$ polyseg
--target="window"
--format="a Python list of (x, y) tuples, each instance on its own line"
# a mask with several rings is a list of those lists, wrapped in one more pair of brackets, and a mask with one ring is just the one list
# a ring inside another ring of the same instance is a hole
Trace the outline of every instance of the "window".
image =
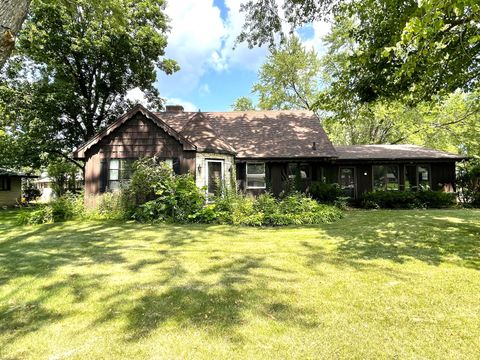
[(10, 182), (8, 177), (6, 176), (0, 176), (0, 191), (9, 191), (10, 189)]
[(430, 188), (430, 174), (429, 167), (423, 165), (419, 165), (417, 168), (418, 180), (418, 188), (421, 190), (429, 190)]
[(298, 176), (300, 176), (300, 179), (304, 180), (305, 179), (309, 179), (311, 176), (310, 165), (305, 163), (300, 164), (296, 163), (289, 163), (288, 166), (288, 178), (290, 179), (294, 179)]
[(344, 168), (340, 168), (339, 179), (339, 184), (345, 195), (352, 198), (355, 196), (355, 169), (352, 167), (342, 167)]
[(114, 190), (119, 189), (124, 184), (128, 183), (131, 177), (133, 171), (132, 167), (133, 161), (132, 159), (110, 159), (109, 163), (108, 182), (108, 186), (110, 190)]
[(395, 190), (399, 190), (399, 170), (397, 165), (378, 165), (373, 167), (373, 187), (374, 191), (384, 190), (389, 191)]
[(247, 189), (266, 189), (265, 163), (246, 163), (246, 169)]
[(405, 189), (408, 190), (415, 191), (419, 189), (422, 190), (426, 190), (430, 189), (430, 169), (428, 165), (405, 165)]

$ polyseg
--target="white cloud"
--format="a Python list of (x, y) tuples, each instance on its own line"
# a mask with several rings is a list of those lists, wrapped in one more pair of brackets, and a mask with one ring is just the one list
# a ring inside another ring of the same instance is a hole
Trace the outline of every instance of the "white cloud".
[(244, 0), (240, 1), (236, 0), (224, 0), (228, 11), (228, 16), (225, 23), (226, 32), (223, 41), (223, 47), (217, 51), (212, 58), (214, 66), (217, 71), (227, 70), (231, 67), (237, 66), (256, 71), (264, 60), (268, 52), (265, 47), (259, 48), (249, 49), (246, 43), (236, 44), (236, 40), (242, 29), (245, 19), (244, 13), (240, 12), (240, 7), (242, 3), (247, 2)]
[[(214, 5), (214, 0), (170, 0), (167, 4), (166, 12), (171, 19), (170, 23), (171, 31), (168, 37), (168, 46), (166, 50), (166, 56), (175, 60), (179, 63), (181, 70), (173, 75), (166, 75), (160, 71), (157, 84), (162, 97), (177, 96), (205, 95), (211, 92), (207, 84), (202, 84), (202, 77), (209, 71), (221, 72), (242, 69), (256, 72), (264, 61), (268, 53), (267, 47), (249, 49), (246, 43), (236, 44), (236, 39), (241, 31), (246, 17), (240, 10), (240, 5), (248, 0), (224, 0), (227, 11), (226, 19), (222, 19), (220, 9)], [(316, 22), (311, 25), (313, 32), (313, 36), (303, 41), (306, 45), (314, 48), (321, 53), (323, 48), (322, 37), (329, 31), (330, 27), (328, 23)], [(277, 5), (282, 6), (284, 0), (278, 0)]]
[(174, 0), (168, 2), (166, 12), (170, 18), (171, 32), (168, 37), (168, 44), (165, 55), (175, 60), (179, 63), (181, 70), (170, 76), (160, 73), (159, 85), (162, 91), (168, 94), (180, 89), (184, 92), (189, 92), (196, 88), (201, 77), (209, 67), (210, 60), (215, 52), (221, 47), (225, 29), (220, 13), (220, 9), (213, 5), (213, 0)]
[[(189, 101), (174, 97), (170, 98), (166, 97), (168, 98), (164, 98), (165, 102), (165, 105), (180, 105), (184, 107), (185, 111), (197, 111), (199, 107)], [(141, 89), (137, 87), (128, 91), (126, 95), (126, 98), (132, 101), (137, 102), (145, 106), (148, 106), (148, 102), (144, 94)]]
[(126, 98), (134, 102), (137, 102), (145, 106), (149, 105), (148, 104), (148, 102), (143, 92), (140, 88), (137, 87), (127, 91)]

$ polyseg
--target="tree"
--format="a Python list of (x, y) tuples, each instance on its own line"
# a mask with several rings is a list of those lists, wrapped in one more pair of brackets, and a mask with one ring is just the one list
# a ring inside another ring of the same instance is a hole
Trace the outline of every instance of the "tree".
[(312, 110), (315, 101), (319, 86), (320, 62), (315, 51), (306, 49), (297, 37), (292, 36), (281, 46), (277, 49), (272, 49), (265, 63), (261, 66), (258, 76), (258, 82), (252, 86), (252, 91), (258, 94), (259, 98), (258, 107), (265, 110), (276, 109), (305, 109)]
[[(335, 23), (347, 19), (353, 19), (355, 26), (349, 35), (356, 45), (355, 52), (349, 55), (349, 65), (342, 76), (344, 82), (350, 83), (350, 91), (355, 92), (361, 102), (370, 102), (382, 97), (392, 99), (402, 97), (413, 103), (429, 100), (436, 94), (445, 95), (457, 89), (472, 91), (479, 88), (480, 70), (480, 3), (476, 0), (427, 0), (419, 2), (414, 0), (372, 0), (345, 2), (326, 0), (286, 0), (283, 11), (287, 15), (284, 20), (294, 28), (304, 24), (330, 16)], [(281, 11), (274, 0), (251, 0), (241, 8), (246, 12), (246, 22), (239, 40), (248, 42), (250, 46), (272, 43), (276, 33), (282, 32), (282, 23)]]
[[(164, 58), (168, 29), (163, 0), (108, 0), (96, 3), (89, 0), (78, 0), (66, 2), (59, 2), (52, 0), (33, 0), (30, 14), (19, 36), (18, 57), (11, 60), (3, 75), (3, 86), (7, 90), (0, 93), (0, 109), (9, 120), (7, 133), (19, 135), (25, 142), (34, 144), (36, 153), (46, 152), (64, 155), (96, 134), (132, 105), (125, 97), (128, 90), (139, 87), (151, 102), (151, 106), (157, 108), (161, 106), (158, 90), (154, 86), (157, 68), (169, 74), (179, 69), (174, 61)], [(15, 101), (10, 101), (12, 97), (23, 99), (23, 105)]]
[(234, 101), (234, 102), (231, 106), (232, 110), (237, 111), (251, 111), (255, 110), (255, 106), (252, 99), (245, 96), (242, 96)]
[(27, 15), (28, 10), (31, 0), (3, 0), (0, 4), (0, 69), (1, 69), (13, 50), (15, 43), (15, 38), (19, 31), (24, 20)]

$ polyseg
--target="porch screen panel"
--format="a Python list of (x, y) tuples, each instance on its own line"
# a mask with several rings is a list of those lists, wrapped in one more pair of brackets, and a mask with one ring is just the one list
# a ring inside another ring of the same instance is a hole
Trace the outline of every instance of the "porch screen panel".
[(373, 167), (373, 185), (374, 191), (379, 191), (383, 190), (385, 191), (399, 190), (399, 170), (398, 166), (394, 165), (377, 165)]

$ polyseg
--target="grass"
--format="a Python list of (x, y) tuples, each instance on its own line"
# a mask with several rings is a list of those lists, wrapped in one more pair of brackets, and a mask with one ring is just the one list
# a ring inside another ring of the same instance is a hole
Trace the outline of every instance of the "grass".
[(306, 359), (320, 358), (479, 359), (480, 352), (480, 211), (439, 210), (433, 211), (352, 211), (343, 219), (330, 225), (276, 229), (239, 228), (224, 226), (192, 226), (146, 225), (116, 222), (72, 222), (35, 226), (16, 226), (17, 211), (0, 211), (0, 359), (106, 359), (181, 358), (210, 359), (283, 358)]

